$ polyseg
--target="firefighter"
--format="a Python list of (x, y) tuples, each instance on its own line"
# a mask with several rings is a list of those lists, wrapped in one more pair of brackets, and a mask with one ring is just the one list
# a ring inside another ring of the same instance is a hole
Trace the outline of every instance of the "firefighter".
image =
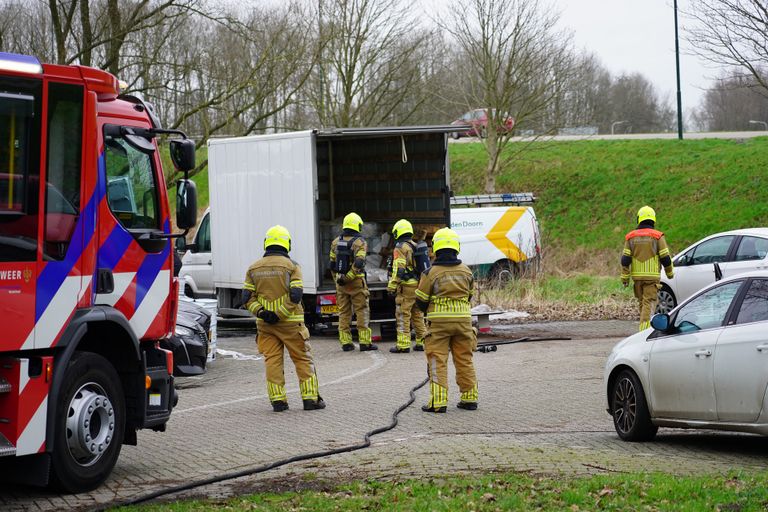
[(330, 264), (333, 278), (336, 283), (336, 296), (339, 309), (339, 340), (344, 351), (354, 351), (351, 329), (351, 321), (353, 308), (356, 318), (356, 325), (358, 333), (360, 351), (378, 350), (378, 346), (372, 344), (371, 331), (369, 324), (370, 315), (369, 302), (370, 293), (366, 283), (365, 268), (367, 249), (367, 243), (360, 233), (363, 223), (362, 218), (357, 214), (353, 212), (344, 217), (342, 234), (332, 242), (330, 253)]
[(264, 241), (265, 255), (249, 267), (245, 279), (244, 288), (247, 295), (246, 308), (256, 316), (258, 329), (257, 342), (259, 351), (264, 357), (266, 369), (267, 388), (269, 399), (275, 412), (288, 410), (284, 372), (284, 349), (287, 349), (296, 369), (302, 397), (304, 410), (324, 409), (326, 405), (319, 394), (318, 381), (309, 343), (309, 332), (304, 323), (304, 313), (302, 304), (303, 284), (300, 266), (289, 258), (291, 239), (289, 232), (285, 227), (277, 225), (268, 229)]
[(639, 331), (649, 328), (651, 314), (655, 309), (658, 295), (660, 276), (660, 269), (662, 265), (668, 278), (673, 278), (673, 266), (666, 240), (662, 232), (655, 229), (656, 214), (650, 206), (643, 206), (637, 213), (637, 228), (626, 235), (621, 261), (622, 270), (621, 275), (621, 280), (624, 287), (628, 287), (631, 276), (634, 286), (634, 295), (638, 299), (640, 312)]
[(397, 338), (396, 346), (389, 350), (393, 353), (408, 353), (411, 349), (411, 320), (413, 323), (416, 335), (415, 351), (424, 351), (424, 339), (426, 335), (423, 313), (416, 305), (416, 297), (415, 293), (418, 282), (419, 273), (417, 269), (414, 252), (417, 246), (413, 239), (413, 228), (410, 222), (405, 219), (401, 219), (394, 224), (392, 232), (396, 242), (393, 255), (392, 271), (387, 290), (390, 296), (395, 297), (396, 308)]
[(473, 363), (473, 353), (477, 345), (476, 331), (472, 328), (470, 305), (473, 287), (472, 271), (457, 258), (460, 249), (459, 238), (456, 232), (448, 228), (442, 228), (433, 235), (433, 246), (436, 256), (431, 268), (422, 273), (416, 293), (417, 304), (426, 314), (429, 331), (424, 343), (430, 381), (430, 399), (428, 404), (422, 407), (424, 412), (446, 413), (448, 398), (448, 378), (447, 363), (450, 351), (456, 369), (456, 379), (461, 395), (457, 406), (462, 409), (477, 410), (478, 390), (475, 370)]

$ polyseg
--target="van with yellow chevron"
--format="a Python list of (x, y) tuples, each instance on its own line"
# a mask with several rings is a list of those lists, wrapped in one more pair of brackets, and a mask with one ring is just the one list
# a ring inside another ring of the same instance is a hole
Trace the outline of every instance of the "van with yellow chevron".
[(451, 197), (451, 228), (459, 235), (462, 249), (462, 259), (466, 265), (470, 267), (476, 277), (505, 280), (538, 270), (541, 257), (541, 241), (538, 221), (532, 205), (536, 199), (533, 193), (503, 193), (460, 196)]

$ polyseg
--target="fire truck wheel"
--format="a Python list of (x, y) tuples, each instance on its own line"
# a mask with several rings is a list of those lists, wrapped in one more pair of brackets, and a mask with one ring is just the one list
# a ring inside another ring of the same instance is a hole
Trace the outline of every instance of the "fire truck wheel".
[(94, 489), (108, 477), (118, 458), (124, 436), (125, 404), (120, 378), (111, 364), (103, 357), (94, 353), (76, 352), (65, 371), (59, 404), (55, 417), (56, 425), (54, 447), (52, 455), (51, 480), (56, 487), (67, 492), (81, 492)]

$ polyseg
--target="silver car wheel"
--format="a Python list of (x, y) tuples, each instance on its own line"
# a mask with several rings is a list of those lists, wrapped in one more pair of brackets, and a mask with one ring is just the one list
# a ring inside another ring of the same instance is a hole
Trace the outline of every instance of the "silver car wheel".
[(672, 292), (665, 288), (662, 288), (658, 293), (658, 302), (655, 313), (660, 314), (669, 314), (676, 306), (676, 302)]
[(613, 401), (613, 409), (616, 427), (623, 433), (627, 434), (631, 431), (635, 424), (637, 412), (637, 398), (633, 383), (628, 377), (623, 377), (616, 386)]

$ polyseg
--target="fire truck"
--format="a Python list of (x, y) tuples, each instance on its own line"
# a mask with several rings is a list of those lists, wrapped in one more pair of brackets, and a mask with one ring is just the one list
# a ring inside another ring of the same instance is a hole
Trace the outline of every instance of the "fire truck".
[(150, 105), (135, 96), (121, 94), (118, 79), (107, 72), (86, 67), (42, 64), (33, 57), (0, 52), (0, 325), (0, 472), (3, 483), (11, 480), (38, 485), (51, 485), (71, 493), (95, 488), (108, 477), (124, 444), (136, 445), (138, 429), (164, 430), (177, 399), (172, 376), (172, 354), (160, 348), (159, 341), (174, 331), (178, 292), (172, 269), (171, 227), (167, 193), (156, 137), (167, 135), (173, 164), (186, 175), (177, 185), (177, 227), (185, 230), (195, 225), (196, 191), (187, 174), (194, 166), (194, 143), (179, 131), (162, 129)]

